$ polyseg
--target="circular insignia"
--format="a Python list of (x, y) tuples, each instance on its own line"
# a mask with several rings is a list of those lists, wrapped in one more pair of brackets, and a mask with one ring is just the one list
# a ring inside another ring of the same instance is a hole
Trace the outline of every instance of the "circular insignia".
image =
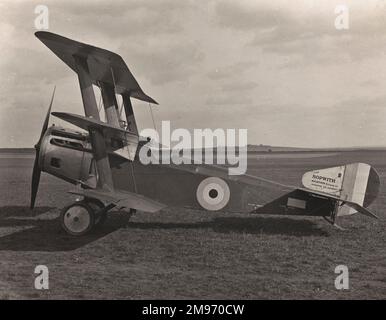
[(217, 177), (209, 177), (203, 180), (202, 180), (197, 189), (196, 195), (199, 203), (204, 209), (211, 211), (215, 211), (220, 210), (225, 207), (228, 203), (230, 198), (230, 190), (228, 184), (223, 180)]

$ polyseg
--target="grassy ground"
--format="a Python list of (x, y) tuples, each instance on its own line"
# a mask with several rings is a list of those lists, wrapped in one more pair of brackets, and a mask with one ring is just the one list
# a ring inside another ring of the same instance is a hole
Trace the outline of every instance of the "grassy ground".
[[(0, 159), (0, 298), (49, 299), (84, 299), (88, 298), (135, 299), (149, 298), (182, 299), (188, 298), (203, 299), (380, 299), (386, 299), (386, 240), (385, 191), (382, 185), (381, 194), (370, 208), (382, 218), (378, 221), (357, 215), (340, 219), (340, 223), (347, 231), (339, 231), (320, 219), (241, 215), (184, 210), (172, 208), (156, 214), (136, 213), (128, 224), (124, 213), (114, 213), (103, 228), (88, 236), (78, 239), (69, 238), (61, 231), (56, 218), (61, 207), (74, 199), (66, 193), (70, 186), (56, 179), (43, 174), (36, 209), (31, 213), (28, 208), (30, 178), (32, 159), (22, 158)], [(292, 184), (298, 184), (303, 171), (358, 161), (367, 162), (375, 166), (380, 173), (383, 186), (386, 177), (386, 152), (350, 152), (328, 157), (299, 159), (285, 159), (249, 161), (250, 173)], [(34, 267), (39, 264), (47, 265), (50, 272), (50, 289), (46, 291), (34, 290)], [(334, 286), (335, 275), (334, 270), (338, 264), (348, 265), (350, 278), (350, 290), (338, 291)]]

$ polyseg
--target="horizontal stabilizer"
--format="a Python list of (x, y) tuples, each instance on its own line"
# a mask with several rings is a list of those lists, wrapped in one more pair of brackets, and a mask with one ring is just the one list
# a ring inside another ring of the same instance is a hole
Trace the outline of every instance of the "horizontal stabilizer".
[[(270, 214), (295, 215), (320, 216), (331, 216), (336, 207), (336, 203), (341, 201), (338, 197), (319, 192), (312, 191), (304, 189), (296, 189), (256, 209), (253, 213)], [(378, 219), (378, 217), (373, 213), (359, 204), (349, 201), (342, 201), (342, 203), (354, 209), (355, 211), (367, 216)]]
[(155, 104), (159, 104), (155, 100), (145, 94), (128, 68), (122, 57), (117, 54), (110, 51), (72, 40), (56, 34), (44, 31), (39, 31), (34, 34), (41, 41), (75, 72), (78, 72), (76, 63), (74, 57), (78, 56), (86, 59), (91, 80), (93, 81), (93, 84), (98, 85), (98, 82), (103, 82), (109, 84), (114, 87), (117, 94), (125, 94), (137, 99)]
[(268, 214), (293, 215), (324, 216), (329, 216), (334, 208), (334, 201), (332, 201), (327, 197), (321, 197), (310, 192), (305, 191), (300, 189), (296, 189), (256, 209), (253, 213)]
[(373, 213), (367, 209), (355, 203), (351, 202), (346, 202), (347, 205), (352, 208), (356, 211), (362, 214), (373, 218), (378, 219), (378, 216)]
[(114, 204), (118, 207), (130, 208), (142, 211), (151, 213), (156, 212), (166, 207), (166, 205), (156, 201), (148, 198), (142, 195), (122, 190), (118, 190), (110, 191), (99, 189), (75, 189), (77, 190), (70, 191), (70, 193), (90, 198), (98, 199), (105, 202)]
[(317, 197), (328, 199), (331, 199), (335, 201), (341, 202), (342, 206), (338, 207), (338, 211), (337, 216), (338, 216), (342, 215), (340, 213), (342, 209), (346, 208), (346, 205), (349, 209), (353, 210), (353, 214), (354, 213), (358, 212), (362, 214), (373, 218), (378, 219), (378, 216), (373, 213), (361, 205), (352, 201), (344, 200), (336, 196), (329, 195), (321, 192), (306, 190), (308, 189), (297, 189)]

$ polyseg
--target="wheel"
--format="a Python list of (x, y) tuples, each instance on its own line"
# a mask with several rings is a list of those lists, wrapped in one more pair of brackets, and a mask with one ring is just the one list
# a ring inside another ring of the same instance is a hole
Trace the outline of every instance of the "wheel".
[(68, 206), (63, 209), (60, 216), (62, 228), (69, 234), (75, 236), (80, 236), (85, 234), (91, 230), (95, 224), (95, 220), (93, 210), (85, 201), (80, 201), (72, 204)]
[(104, 208), (105, 206), (103, 202), (97, 199), (93, 198), (87, 198), (83, 200), (93, 209), (93, 210), (95, 218), (95, 224), (97, 225), (101, 225), (106, 221), (107, 217), (107, 212), (103, 212), (100, 216), (95, 215), (95, 213)]

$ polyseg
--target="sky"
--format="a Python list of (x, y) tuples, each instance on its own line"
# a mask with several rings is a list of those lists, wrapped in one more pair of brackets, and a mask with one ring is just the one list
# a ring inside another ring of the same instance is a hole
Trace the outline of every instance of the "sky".
[[(285, 1), (281, 0), (241, 1), (214, 0), (204, 1), (175, 0), (115, 1), (18, 1), (2, 0), (0, 4), (1, 17), (0, 22), (0, 147), (33, 147), (39, 136), (53, 88), (56, 84), (56, 92), (53, 110), (84, 114), (77, 76), (33, 35), (35, 31), (36, 5), (47, 5), (49, 12), (49, 31), (79, 41), (113, 51), (121, 55), (145, 92), (160, 103), (153, 108), (156, 127), (160, 128), (162, 120), (170, 120), (172, 128), (223, 128), (248, 129), (248, 143), (303, 147), (386, 146), (386, 0), (360, 1), (327, 0), (321, 1)], [(132, 100), (139, 130), (153, 127), (148, 103)], [(335, 13), (336, 6), (344, 4), (348, 9), (348, 29), (338, 30), (334, 25), (339, 14)], [(60, 121), (51, 117), (51, 123), (62, 125)]]

